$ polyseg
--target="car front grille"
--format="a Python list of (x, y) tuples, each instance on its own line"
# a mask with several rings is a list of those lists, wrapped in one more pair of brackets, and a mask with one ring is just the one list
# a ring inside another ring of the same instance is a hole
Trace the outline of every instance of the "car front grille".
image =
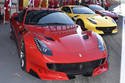
[(105, 59), (102, 59), (98, 60), (89, 62), (79, 63), (65, 64), (49, 64), (51, 63), (47, 64), (47, 65), (50, 70), (58, 71), (59, 72), (63, 72), (69, 75), (77, 75), (81, 74), (85, 76), (91, 76), (94, 69), (104, 63)]
[(105, 33), (112, 33), (113, 30), (116, 29), (116, 25), (115, 27), (96, 27), (97, 30), (100, 30), (104, 32)]

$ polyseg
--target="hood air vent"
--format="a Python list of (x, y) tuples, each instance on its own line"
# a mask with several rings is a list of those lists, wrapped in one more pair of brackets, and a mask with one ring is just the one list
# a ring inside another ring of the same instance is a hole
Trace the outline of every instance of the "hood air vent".
[(44, 36), (47, 40), (54, 41), (56, 41), (54, 39), (50, 37)]
[(86, 33), (85, 35), (84, 33), (83, 38), (85, 40), (89, 39), (89, 37)]

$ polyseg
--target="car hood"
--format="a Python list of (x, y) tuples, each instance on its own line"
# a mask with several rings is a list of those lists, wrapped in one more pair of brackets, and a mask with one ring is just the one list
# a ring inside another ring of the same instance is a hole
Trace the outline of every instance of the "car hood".
[(117, 24), (113, 22), (111, 17), (98, 15), (99, 14), (92, 14), (90, 15), (86, 14), (88, 15), (82, 14), (84, 15), (80, 15), (79, 18), (83, 18), (81, 19), (85, 21), (84, 22), (88, 23), (92, 23), (87, 19), (92, 19), (93, 20), (97, 23), (96, 26), (100, 26), (101, 27), (102, 26), (103, 27), (107, 26), (105, 27), (109, 26), (107, 27), (117, 26)]
[[(51, 50), (52, 50), (53, 54), (52, 56), (44, 56), (45, 59), (50, 62), (57, 63), (67, 63), (71, 62), (69, 63), (80, 62), (85, 62), (95, 60), (102, 58), (106, 57), (105, 56), (104, 53), (99, 50), (97, 46), (97, 41), (94, 37), (90, 36), (89, 35), (89, 39), (85, 40), (83, 38), (76, 34), (71, 35), (65, 36), (61, 38), (59, 39), (61, 40), (53, 42), (49, 43), (51, 42), (46, 42), (46, 43)], [(52, 44), (51, 45), (51, 46), (48, 45)]]
[[(98, 44), (97, 39), (93, 32), (90, 31), (82, 32), (80, 35), (77, 30), (78, 28), (78, 26), (69, 26), (65, 27), (59, 26), (47, 26), (45, 27), (41, 27), (43, 28), (38, 27), (39, 30), (38, 31), (34, 31), (38, 29), (37, 28), (33, 30), (34, 29), (30, 27), (30, 31), (31, 29), (32, 33), (34, 33), (37, 38), (41, 40), (41, 41), (47, 45), (47, 47), (51, 49), (53, 55), (51, 56), (43, 55), (43, 56), (45, 60), (46, 61), (50, 63), (70, 63), (83, 62), (95, 60), (100, 59), (106, 57), (106, 55), (98, 49)], [(88, 37), (88, 39), (84, 39), (83, 36), (83, 35), (87, 35)], [(50, 38), (45, 38), (48, 37)], [(55, 30), (56, 29), (58, 30)], [(67, 29), (69, 30), (66, 30)]]

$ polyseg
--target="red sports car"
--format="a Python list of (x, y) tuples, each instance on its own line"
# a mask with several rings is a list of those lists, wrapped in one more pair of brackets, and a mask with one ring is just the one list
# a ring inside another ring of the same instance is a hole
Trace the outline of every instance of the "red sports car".
[(106, 9), (108, 9), (111, 5), (111, 4), (110, 0), (84, 0), (85, 2), (88, 1), (87, 3), (90, 4), (96, 4), (101, 6), (105, 8)]
[(11, 28), (11, 38), (15, 39), (17, 44), (19, 55), (21, 66), (21, 68), (27, 72), (33, 71), (34, 72), (41, 78), (39, 79), (48, 80), (68, 80), (75, 77), (76, 75), (91, 76), (96, 76), (105, 72), (108, 70), (108, 56), (105, 44), (101, 36), (93, 32), (89, 31), (82, 32), (81, 28), (72, 21), (66, 14), (54, 9), (41, 9), (29, 8), (17, 13), (13, 14), (11, 18), (11, 24), (10, 22)]
[(115, 13), (104, 9), (104, 8), (98, 5), (95, 5), (91, 4), (93, 5), (89, 5), (87, 6), (98, 14), (102, 15), (103, 16), (108, 16), (112, 18), (116, 21), (118, 21), (118, 14)]

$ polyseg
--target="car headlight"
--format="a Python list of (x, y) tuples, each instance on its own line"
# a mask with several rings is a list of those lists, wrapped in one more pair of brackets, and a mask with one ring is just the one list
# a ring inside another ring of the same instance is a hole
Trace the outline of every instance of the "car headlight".
[(95, 33), (98, 41), (98, 48), (102, 51), (104, 51), (106, 49), (105, 46), (103, 38), (99, 35), (100, 34)]
[(91, 19), (88, 18), (89, 21), (94, 24), (98, 24), (97, 23), (95, 20)]
[(34, 38), (35, 42), (37, 46), (40, 51), (41, 52), (46, 55), (51, 56), (52, 56), (52, 51), (48, 48), (46, 44), (45, 44), (40, 40), (38, 38)]

